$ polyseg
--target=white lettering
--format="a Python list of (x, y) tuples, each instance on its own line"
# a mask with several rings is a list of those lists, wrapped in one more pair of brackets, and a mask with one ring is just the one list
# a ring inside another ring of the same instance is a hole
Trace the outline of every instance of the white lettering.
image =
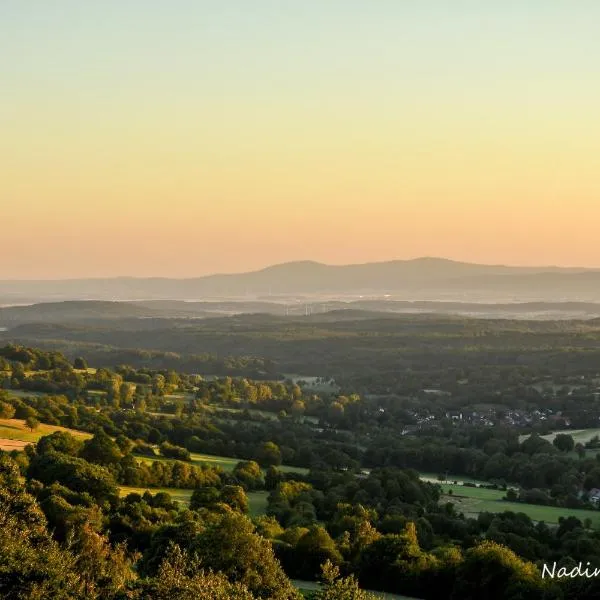
[(584, 570), (583, 565), (581, 562), (570, 570), (565, 567), (559, 568), (557, 573), (557, 564), (555, 561), (550, 567), (547, 563), (542, 565), (542, 578), (550, 577), (551, 578), (562, 578), (567, 577), (571, 578), (582, 577), (591, 578), (600, 576), (600, 568), (596, 568), (590, 571), (589, 567), (591, 562), (587, 562)]
[(555, 561), (552, 566), (552, 570), (551, 571), (547, 564), (543, 564), (542, 571), (542, 578), (546, 578), (545, 577), (547, 573), (551, 578), (554, 578), (557, 564)]

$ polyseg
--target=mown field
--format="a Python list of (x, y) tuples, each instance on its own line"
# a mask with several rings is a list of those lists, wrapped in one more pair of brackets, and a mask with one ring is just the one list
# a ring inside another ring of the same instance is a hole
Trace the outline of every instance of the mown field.
[[(584, 444), (590, 440), (595, 436), (600, 436), (600, 428), (589, 428), (591, 429), (569, 430), (563, 430), (540, 436), (541, 438), (553, 443), (554, 438), (559, 434), (567, 434), (573, 437), (575, 444), (580, 443)], [(519, 442), (522, 442), (529, 437), (530, 434), (519, 435)]]
[[(468, 516), (474, 516), (483, 512), (500, 512), (509, 511), (527, 514), (533, 521), (542, 521), (549, 524), (557, 524), (560, 517), (574, 516), (582, 521), (589, 518), (594, 528), (600, 528), (600, 511), (580, 509), (570, 509), (559, 507), (542, 506), (517, 502), (510, 502), (502, 500), (506, 493), (501, 490), (492, 490), (454, 485), (442, 484), (444, 494), (441, 499), (441, 503), (450, 502), (455, 504), (456, 510)], [(451, 490), (452, 494), (447, 493)]]
[[(121, 498), (131, 493), (143, 494), (145, 491), (149, 491), (152, 495), (162, 492), (168, 493), (172, 499), (181, 503), (186, 506), (189, 505), (193, 490), (189, 489), (165, 488), (151, 488), (120, 486), (119, 490)], [(268, 491), (255, 491), (247, 493), (249, 504), (249, 511), (251, 516), (257, 516), (266, 514)]]
[(444, 494), (448, 495), (448, 493), (451, 489), (453, 496), (473, 498), (479, 500), (494, 501), (501, 500), (506, 494), (506, 492), (502, 490), (497, 490), (482, 488), (481, 487), (475, 488), (469, 486), (450, 484), (442, 484), (442, 489)]
[[(296, 588), (300, 591), (305, 598), (310, 598), (311, 594), (320, 588), (320, 584), (317, 582), (301, 580), (292, 580), (292, 582)], [(418, 600), (416, 599), (390, 593), (376, 592), (371, 591), (370, 593), (382, 600)]]
[(0, 449), (6, 450), (21, 449), (27, 444), (37, 442), (41, 437), (52, 434), (56, 431), (67, 431), (77, 437), (84, 439), (92, 438), (91, 434), (62, 427), (44, 424), (41, 424), (33, 431), (26, 427), (24, 420), (14, 419), (0, 419)]
[(34, 397), (40, 397), (48, 395), (44, 392), (31, 391), (25, 390), (8, 390), (9, 397), (21, 398)]
[[(210, 466), (219, 467), (226, 471), (232, 471), (239, 462), (243, 460), (239, 458), (225, 457), (221, 456), (196, 453), (191, 453), (192, 464), (199, 465), (205, 464)], [(302, 474), (307, 474), (309, 469), (297, 467), (281, 465), (276, 467), (283, 472), (294, 472)], [(156, 457), (138, 456), (139, 459), (145, 462), (153, 462), (159, 460), (170, 461), (174, 460), (157, 455)]]
[[(246, 412), (251, 416), (256, 416), (274, 421), (278, 420), (278, 414), (271, 411), (249, 408), (238, 408), (226, 407), (214, 404), (207, 405), (207, 408), (216, 415), (241, 414)], [(297, 418), (299, 421), (307, 423), (318, 424), (319, 420), (317, 417), (304, 415)]]
[(450, 482), (457, 482), (460, 484), (464, 483), (483, 484), (488, 483), (484, 481), (462, 476), (455, 476), (451, 474), (447, 474), (447, 478), (444, 482), (439, 480), (438, 474), (434, 473), (424, 472), (419, 472), (419, 478), (423, 481), (427, 481), (427, 482), (445, 485)]

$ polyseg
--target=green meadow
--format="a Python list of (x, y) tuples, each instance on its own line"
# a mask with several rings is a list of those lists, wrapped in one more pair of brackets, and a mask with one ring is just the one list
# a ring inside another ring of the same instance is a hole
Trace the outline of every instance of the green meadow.
[[(502, 500), (506, 493), (501, 490), (495, 490), (467, 487), (459, 485), (442, 485), (443, 495), (441, 499), (442, 503), (449, 502), (453, 503), (457, 511), (469, 516), (475, 516), (480, 513), (485, 512), (497, 513), (508, 511), (527, 514), (533, 521), (542, 521), (549, 524), (557, 524), (560, 517), (574, 516), (583, 522), (589, 518), (594, 528), (600, 528), (600, 511), (536, 505)], [(453, 494), (447, 494), (451, 490)]]
[(67, 431), (73, 435), (82, 439), (88, 439), (92, 437), (91, 434), (79, 431), (58, 426), (44, 424), (40, 424), (35, 430), (31, 431), (25, 424), (24, 420), (16, 419), (0, 419), (0, 444), (4, 441), (8, 440), (15, 441), (19, 441), (27, 443), (36, 443), (41, 437), (52, 434), (56, 431)]
[[(191, 453), (192, 464), (199, 465), (207, 465), (221, 468), (225, 471), (231, 472), (239, 462), (244, 459), (197, 453)], [(283, 472), (294, 472), (302, 474), (308, 474), (308, 469), (283, 465), (276, 467)], [(156, 457), (138, 456), (137, 458), (145, 462), (152, 462), (160, 460), (167, 461), (172, 461), (174, 460), (157, 455)]]
[[(186, 506), (189, 505), (194, 490), (188, 489), (166, 488), (150, 488), (136, 487), (120, 486), (119, 491), (122, 498), (131, 493), (137, 493), (141, 495), (147, 491), (154, 495), (161, 492), (165, 492), (169, 494), (173, 500), (177, 501)], [(247, 492), (249, 507), (249, 512), (251, 516), (258, 516), (266, 514), (268, 491), (255, 491), (253, 492)]]

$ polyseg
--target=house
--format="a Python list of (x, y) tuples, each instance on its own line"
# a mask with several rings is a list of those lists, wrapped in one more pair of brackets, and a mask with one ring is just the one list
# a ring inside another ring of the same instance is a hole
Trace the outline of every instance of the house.
[(590, 502), (597, 505), (600, 501), (600, 489), (598, 488), (592, 488), (589, 492), (588, 497)]

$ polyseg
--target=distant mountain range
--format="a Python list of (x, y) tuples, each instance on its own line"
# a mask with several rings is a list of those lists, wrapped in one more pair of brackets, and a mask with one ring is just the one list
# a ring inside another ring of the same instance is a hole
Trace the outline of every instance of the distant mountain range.
[(437, 258), (416, 259), (338, 266), (308, 261), (279, 264), (257, 271), (235, 274), (219, 274), (187, 279), (122, 277), (118, 278), (33, 281), (0, 281), (0, 304), (83, 299), (106, 300), (190, 300), (235, 299), (278, 301), (280, 296), (341, 298), (361, 295), (375, 297), (390, 296), (397, 299), (412, 300), (491, 301), (600, 301), (600, 269), (548, 267), (519, 267), (473, 264)]

